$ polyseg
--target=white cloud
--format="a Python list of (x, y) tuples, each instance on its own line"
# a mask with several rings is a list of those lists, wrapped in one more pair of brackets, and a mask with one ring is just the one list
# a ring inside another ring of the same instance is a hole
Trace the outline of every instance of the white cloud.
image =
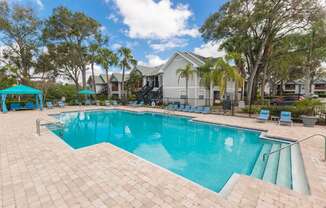
[(115, 23), (116, 23), (120, 20), (119, 19), (116, 15), (112, 13), (113, 14), (111, 14), (105, 18), (107, 19)]
[(106, 27), (102, 25), (100, 28), (101, 33), (102, 32), (105, 32), (106, 31)]
[(138, 63), (139, 65), (150, 66), (157, 66), (163, 64), (167, 62), (167, 58), (166, 60), (160, 58), (159, 56), (155, 55), (147, 55), (145, 56), (147, 60), (146, 62), (140, 61)]
[(43, 4), (42, 0), (35, 0), (36, 4), (42, 9), (44, 8), (44, 4)]
[(199, 35), (198, 28), (191, 28), (187, 25), (190, 18), (193, 14), (186, 5), (181, 4), (173, 5), (170, 0), (161, 0), (157, 1), (151, 0), (115, 0), (116, 5), (119, 11), (123, 18), (123, 22), (129, 27), (128, 32), (128, 36), (132, 38), (157, 39), (167, 39), (173, 37), (188, 36), (195, 37)]
[(115, 50), (116, 50), (122, 47), (122, 45), (118, 43), (114, 43), (112, 46), (112, 49)]
[(150, 47), (155, 50), (155, 51), (160, 52), (167, 50), (167, 49), (180, 48), (187, 46), (187, 43), (185, 39), (173, 38), (168, 40), (163, 40), (155, 43), (151, 42), (149, 42)]
[(206, 43), (201, 45), (201, 46), (194, 49), (194, 53), (195, 53), (202, 56), (207, 57), (224, 57), (226, 54), (224, 50), (219, 50), (220, 43), (213, 43), (210, 42)]

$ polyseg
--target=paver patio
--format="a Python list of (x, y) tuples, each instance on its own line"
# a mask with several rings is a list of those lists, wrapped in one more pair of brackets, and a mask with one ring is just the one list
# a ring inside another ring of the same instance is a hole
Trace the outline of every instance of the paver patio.
[[(22, 111), (0, 114), (0, 207), (157, 207), (295, 207), (326, 207), (326, 162), (322, 161), (324, 144), (322, 138), (315, 138), (302, 144), (301, 148), (312, 195), (307, 196), (246, 176), (240, 176), (226, 196), (213, 192), (122, 150), (108, 143), (104, 143), (77, 150), (72, 149), (53, 134), (44, 128), (40, 137), (36, 135), (35, 126), (35, 118), (52, 119), (48, 114), (66, 111), (86, 109), (85, 107), (65, 107), (67, 108), (41, 111)], [(307, 128), (297, 124), (292, 127), (279, 126), (274, 123), (259, 124), (253, 119), (225, 116), (180, 113), (176, 114), (193, 116), (195, 120), (264, 130), (266, 136), (297, 140), (316, 133), (326, 134), (325, 127)], [(118, 107), (125, 110), (167, 112), (162, 109)], [(97, 107), (86, 107), (89, 109)]]

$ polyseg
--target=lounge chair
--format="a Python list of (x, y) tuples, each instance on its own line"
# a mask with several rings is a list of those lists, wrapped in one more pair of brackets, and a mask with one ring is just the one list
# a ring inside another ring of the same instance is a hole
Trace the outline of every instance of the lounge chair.
[(22, 107), (20, 103), (11, 103), (10, 106), (10, 110), (13, 110), (14, 111), (22, 109)]
[(291, 125), (292, 127), (293, 123), (291, 113), (292, 112), (282, 111), (280, 117), (279, 121), (279, 125), (283, 124), (287, 125)]
[(141, 101), (137, 103), (136, 106), (140, 107), (144, 105), (144, 101)]
[(26, 109), (30, 110), (35, 109), (35, 104), (34, 106), (33, 102), (27, 102), (23, 108)]
[(114, 106), (118, 105), (118, 102), (115, 100), (113, 100), (112, 103)]
[(54, 107), (52, 102), (50, 101), (46, 102), (46, 104), (48, 109), (53, 109), (53, 107)]
[(210, 108), (208, 107), (203, 107), (202, 111), (201, 112), (201, 113), (206, 114), (208, 114), (210, 112)]
[(65, 105), (63, 101), (60, 101), (59, 100), (58, 105), (60, 108), (64, 108)]
[(195, 106), (191, 106), (189, 113), (190, 112), (195, 113), (196, 111), (196, 107)]
[(180, 104), (178, 108), (175, 110), (179, 111), (183, 111), (185, 109), (185, 105), (181, 104)]
[(110, 106), (111, 104), (112, 103), (108, 100), (105, 100), (105, 106)]
[(136, 106), (137, 105), (137, 101), (131, 101), (127, 104), (130, 106)]
[(191, 108), (191, 106), (190, 105), (186, 105), (184, 109), (181, 111), (186, 112), (190, 112)]
[(91, 105), (91, 100), (87, 99), (89, 100), (85, 100), (85, 105)]
[(258, 121), (263, 122), (267, 121), (269, 118), (270, 112), (271, 111), (267, 110), (262, 109), (260, 112), (259, 117), (257, 119)]
[(168, 104), (165, 108), (167, 110), (172, 110), (173, 109), (173, 105), (172, 104)]
[(196, 108), (195, 106), (195, 111), (193, 112), (197, 113), (201, 113), (203, 111), (203, 107), (201, 106), (197, 106)]

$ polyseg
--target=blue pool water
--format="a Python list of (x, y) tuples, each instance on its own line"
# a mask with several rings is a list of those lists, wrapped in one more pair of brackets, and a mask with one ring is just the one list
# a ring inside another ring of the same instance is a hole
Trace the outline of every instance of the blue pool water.
[(61, 114), (56, 118), (64, 123), (64, 129), (53, 129), (52, 131), (61, 138), (73, 148), (76, 149), (104, 142), (108, 142), (184, 177), (214, 191), (220, 191), (229, 178), (235, 173), (250, 175), (257, 158), (263, 145), (270, 141), (263, 140), (259, 138), (260, 132), (234, 128), (198, 122), (194, 122), (190, 118), (148, 113), (137, 113), (113, 110), (109, 111), (77, 112)]

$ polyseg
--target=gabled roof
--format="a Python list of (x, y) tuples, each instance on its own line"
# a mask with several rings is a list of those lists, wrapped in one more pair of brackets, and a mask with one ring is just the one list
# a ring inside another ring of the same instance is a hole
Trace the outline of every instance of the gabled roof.
[(163, 65), (160, 65), (155, 67), (151, 67), (139, 65), (138, 64), (135, 68), (135, 70), (136, 70), (140, 71), (143, 76), (154, 76), (160, 74), (161, 72), (160, 70)]
[[(94, 76), (95, 82), (95, 84), (106, 84), (106, 76), (104, 75), (96, 75)], [(89, 82), (91, 85), (92, 81), (92, 76), (90, 76), (88, 80), (88, 84)]]
[[(122, 73), (113, 73), (111, 76), (111, 81), (115, 82), (113, 81), (122, 82)], [(124, 81), (128, 81), (129, 80), (130, 74), (125, 73)]]
[(176, 52), (173, 56), (169, 58), (169, 59), (165, 65), (161, 67), (160, 72), (163, 72), (168, 65), (174, 60), (177, 55), (178, 57), (178, 55), (182, 57), (190, 63), (196, 68), (205, 64), (205, 61), (207, 58), (201, 56), (191, 52)]

